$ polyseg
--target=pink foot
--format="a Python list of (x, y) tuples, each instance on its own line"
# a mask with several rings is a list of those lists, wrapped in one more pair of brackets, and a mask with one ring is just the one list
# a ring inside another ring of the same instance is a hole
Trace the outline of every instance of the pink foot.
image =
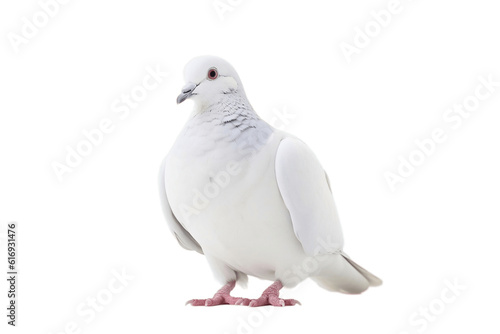
[(223, 286), (221, 289), (216, 292), (213, 298), (203, 299), (193, 299), (186, 302), (186, 305), (190, 304), (193, 306), (212, 306), (228, 304), (231, 305), (247, 305), (250, 303), (250, 299), (244, 298), (234, 297), (229, 294), (234, 289), (235, 285), (235, 281), (232, 281)]
[(260, 298), (251, 300), (248, 305), (251, 307), (256, 307), (268, 305), (280, 307), (288, 306), (292, 306), (297, 304), (301, 305), (301, 303), (294, 299), (283, 299), (279, 298), (279, 291), (283, 286), (280, 281), (276, 281), (262, 293)]

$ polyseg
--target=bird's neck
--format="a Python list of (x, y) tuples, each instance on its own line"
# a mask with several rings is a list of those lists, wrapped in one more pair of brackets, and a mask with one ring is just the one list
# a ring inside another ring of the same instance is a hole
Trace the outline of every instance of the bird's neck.
[(274, 129), (257, 115), (244, 95), (234, 94), (225, 94), (202, 110), (193, 112), (182, 133), (183, 138), (190, 138), (195, 141), (199, 139), (204, 142), (215, 142), (218, 146), (232, 145), (241, 146), (243, 142), (257, 149), (268, 139)]
[(235, 113), (250, 115), (254, 115), (258, 117), (253, 109), (244, 92), (237, 91), (231, 91), (223, 93), (211, 97), (210, 100), (199, 101), (195, 107), (192, 114), (193, 118), (199, 114), (216, 114), (225, 115)]

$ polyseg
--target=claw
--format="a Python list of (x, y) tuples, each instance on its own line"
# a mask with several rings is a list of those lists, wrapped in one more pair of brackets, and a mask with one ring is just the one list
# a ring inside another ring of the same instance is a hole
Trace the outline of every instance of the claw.
[(215, 294), (212, 298), (202, 299), (192, 299), (187, 301), (185, 305), (189, 304), (193, 306), (205, 306), (230, 305), (247, 305), (250, 301), (249, 299), (243, 298), (234, 297), (230, 295), (231, 290), (235, 287), (235, 281), (233, 281), (228, 283), (219, 290)]
[(202, 299), (192, 299), (187, 301), (184, 305), (202, 306), (231, 305), (239, 305), (252, 307), (256, 307), (268, 305), (278, 307), (293, 306), (297, 304), (301, 305), (301, 303), (294, 299), (285, 299), (279, 298), (279, 291), (282, 287), (282, 283), (279, 281), (274, 282), (270, 287), (266, 289), (258, 299), (252, 299), (234, 297), (230, 295), (230, 291), (234, 288), (236, 282), (232, 281), (221, 288), (212, 298)]
[(268, 305), (274, 306), (276, 307), (293, 306), (301, 303), (296, 300), (292, 299), (285, 299), (279, 298), (279, 291), (282, 287), (282, 283), (280, 281), (276, 281), (262, 293), (261, 297), (257, 299), (252, 300), (249, 305), (251, 307), (256, 307)]
[(247, 306), (249, 302), (250, 304), (250, 299), (244, 298), (239, 298), (235, 303), (234, 305), (238, 305)]

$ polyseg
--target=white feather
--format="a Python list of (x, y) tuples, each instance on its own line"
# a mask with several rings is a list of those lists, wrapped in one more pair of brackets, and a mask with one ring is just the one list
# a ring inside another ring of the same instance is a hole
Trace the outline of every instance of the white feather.
[(290, 137), (281, 141), (276, 156), (276, 177), (280, 192), (286, 206), (290, 213), (295, 233), (307, 254), (312, 255), (332, 253), (342, 250), (343, 244), (342, 232), (338, 215), (328, 183), (326, 175), (315, 155), (302, 141)]
[[(350, 293), (359, 293), (381, 281), (348, 258), (342, 250), (343, 237), (326, 174), (310, 149), (299, 140), (284, 132), (275, 129), (259, 118), (246, 98), (240, 79), (232, 67), (222, 59), (214, 57), (200, 57), (187, 65), (186, 78), (189, 87), (196, 87), (191, 97), (196, 102), (196, 107), (163, 163), (160, 173), (160, 192), (167, 223), (181, 245), (204, 254), (216, 278), (223, 283), (235, 280), (246, 283), (247, 275), (269, 280), (280, 280), (284, 286), (291, 287), (309, 277), (328, 290)], [(218, 69), (219, 77), (224, 79), (206, 80), (203, 73), (214, 67)]]

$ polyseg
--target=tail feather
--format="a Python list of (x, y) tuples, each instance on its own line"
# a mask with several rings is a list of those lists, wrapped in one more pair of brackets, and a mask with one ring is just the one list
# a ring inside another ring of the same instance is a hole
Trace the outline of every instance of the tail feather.
[(317, 276), (311, 277), (318, 285), (327, 290), (350, 294), (357, 294), (361, 293), (370, 287), (378, 286), (382, 284), (382, 280), (371, 273), (353, 261), (346, 254), (342, 253), (340, 254), (328, 255), (328, 259), (323, 262), (323, 266)]
[(383, 281), (382, 280), (359, 265), (347, 256), (342, 255), (344, 258), (368, 281), (369, 285), (369, 286), (374, 287), (382, 285)]

